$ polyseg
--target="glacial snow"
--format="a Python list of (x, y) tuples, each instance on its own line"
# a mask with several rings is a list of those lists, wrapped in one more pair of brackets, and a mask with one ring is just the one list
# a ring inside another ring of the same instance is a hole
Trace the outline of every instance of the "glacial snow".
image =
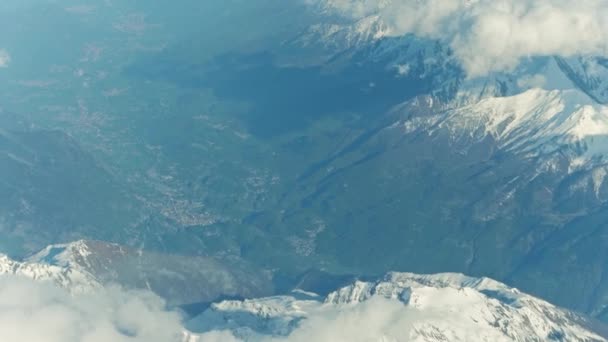
[(519, 153), (544, 153), (553, 152), (567, 146), (575, 148), (578, 156), (586, 159), (608, 155), (608, 107), (595, 103), (583, 93), (577, 90), (546, 90), (534, 88), (513, 96), (485, 98), (476, 103), (461, 107), (438, 114), (441, 118), (436, 125), (437, 128), (447, 127), (455, 137), (467, 133), (471, 138), (482, 139), (489, 135), (496, 140), (500, 148)]

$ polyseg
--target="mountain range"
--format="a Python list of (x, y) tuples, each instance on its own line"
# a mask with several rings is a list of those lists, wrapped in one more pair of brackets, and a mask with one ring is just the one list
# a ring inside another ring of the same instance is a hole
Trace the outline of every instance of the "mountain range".
[[(420, 310), (455, 319), (453, 332), (431, 314), (406, 324), (414, 340), (467, 339), (463, 331), (477, 328), (489, 339), (602, 340), (600, 329), (582, 316), (608, 321), (608, 228), (608, 62), (603, 56), (536, 56), (522, 59), (517, 67), (470, 78), (447, 43), (411, 34), (397, 35), (377, 12), (353, 20), (334, 15), (325, 7), (260, 0), (251, 3), (229, 0), (232, 11), (221, 11), (228, 2), (187, 0), (180, 9), (164, 4), (125, 3), (74, 1), (64, 4), (32, 1), (0, 11), (0, 19), (14, 29), (0, 32), (12, 57), (0, 80), (0, 253), (0, 272), (49, 280), (78, 291), (116, 283), (126, 287), (151, 290), (195, 318), (187, 326), (198, 333), (228, 329), (237, 338), (265, 340), (266, 335), (297, 335), (301, 318), (325, 317), (366, 304), (371, 293), (379, 293), (393, 310)], [(253, 29), (246, 34), (225, 23), (241, 22), (251, 17)], [(58, 36), (65, 50), (46, 46)], [(557, 308), (535, 297), (541, 298), (578, 314)], [(33, 59), (47, 49), (48, 59)]]
[[(375, 280), (357, 281), (328, 293), (325, 297), (298, 289), (281, 296), (242, 300), (226, 300), (212, 303), (201, 313), (190, 317), (184, 324), (182, 341), (189, 342), (213, 341), (218, 339), (240, 341), (298, 341), (313, 338), (320, 340), (379, 341), (401, 341), (405, 337), (409, 341), (551, 341), (605, 341), (608, 330), (601, 324), (584, 316), (559, 308), (488, 278), (472, 278), (457, 274), (418, 275), (409, 273), (390, 273)], [(41, 282), (50, 282), (78, 296), (102, 290), (103, 286), (86, 268), (91, 269), (95, 243), (81, 241), (67, 246), (51, 246), (25, 262), (14, 261), (5, 256), (0, 257), (0, 274), (4, 277), (25, 277)], [(63, 265), (48, 264), (52, 260)], [(345, 324), (350, 328), (343, 330)]]

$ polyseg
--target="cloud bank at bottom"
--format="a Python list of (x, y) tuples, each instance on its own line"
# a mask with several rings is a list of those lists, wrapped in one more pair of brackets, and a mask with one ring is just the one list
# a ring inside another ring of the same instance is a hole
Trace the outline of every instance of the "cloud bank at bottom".
[(74, 295), (52, 284), (13, 276), (2, 276), (0, 280), (0, 341), (57, 342), (164, 342), (183, 341), (183, 331), (180, 315), (175, 312), (167, 311), (163, 300), (151, 293), (139, 291), (130, 291), (112, 287), (85, 294)]

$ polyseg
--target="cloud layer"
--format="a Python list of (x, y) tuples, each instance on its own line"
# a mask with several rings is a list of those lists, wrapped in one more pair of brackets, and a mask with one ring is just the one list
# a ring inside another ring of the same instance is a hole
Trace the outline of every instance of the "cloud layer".
[(391, 0), (307, 0), (311, 2), (320, 3), (325, 7), (343, 15), (355, 19), (370, 15), (378, 15), (390, 29), (390, 34), (396, 36), (411, 34), (444, 41), (453, 49), (454, 53), (470, 76), (478, 76), (493, 71), (502, 71), (514, 68), (522, 58), (534, 56), (548, 56), (557, 55), (567, 57), (575, 55), (608, 55), (608, 0), (602, 0)]
[(165, 342), (182, 341), (182, 330), (179, 314), (165, 311), (163, 300), (149, 293), (126, 291), (116, 288), (101, 290), (94, 294), (72, 296), (65, 290), (46, 283), (15, 277), (0, 277), (0, 341), (57, 342)]

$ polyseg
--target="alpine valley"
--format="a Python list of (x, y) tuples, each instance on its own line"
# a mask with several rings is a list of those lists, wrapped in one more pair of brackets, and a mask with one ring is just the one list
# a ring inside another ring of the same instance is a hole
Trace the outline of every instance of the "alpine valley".
[[(164, 2), (93, 0), (11, 0), (0, 6), (0, 179), (0, 253), (0, 273), (51, 282), (76, 294), (116, 284), (125, 288), (151, 290), (184, 316), (186, 341), (309, 341), (410, 341), (605, 341), (608, 332), (608, 195), (608, 58), (594, 55), (529, 56), (510, 69), (470, 77), (448, 43), (420, 35), (398, 34), (380, 12), (366, 11), (358, 17), (346, 17), (331, 11), (341, 1), (221, 0), (183, 0), (180, 7)], [(232, 25), (246, 22), (250, 29)]]

